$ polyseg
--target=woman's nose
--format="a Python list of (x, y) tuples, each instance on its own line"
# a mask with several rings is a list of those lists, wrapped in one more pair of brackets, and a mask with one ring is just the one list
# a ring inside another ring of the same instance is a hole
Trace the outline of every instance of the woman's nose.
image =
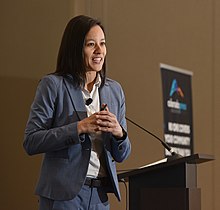
[(100, 45), (97, 44), (95, 49), (95, 53), (101, 53), (102, 49)]

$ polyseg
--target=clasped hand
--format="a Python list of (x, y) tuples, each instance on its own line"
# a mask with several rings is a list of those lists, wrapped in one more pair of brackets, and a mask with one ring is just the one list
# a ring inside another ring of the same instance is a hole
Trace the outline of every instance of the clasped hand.
[(113, 113), (109, 112), (108, 108), (105, 109), (107, 110), (100, 111), (96, 113), (95, 113), (88, 117), (78, 122), (78, 133), (79, 135), (83, 133), (90, 133), (88, 134), (99, 132), (99, 131), (106, 132), (110, 132), (117, 138), (121, 138), (123, 135), (122, 129), (116, 117)]

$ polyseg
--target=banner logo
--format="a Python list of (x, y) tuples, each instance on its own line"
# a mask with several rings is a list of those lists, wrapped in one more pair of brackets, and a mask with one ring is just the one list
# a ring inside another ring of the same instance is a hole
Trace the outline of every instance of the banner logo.
[[(179, 102), (179, 98), (182, 99), (184, 98), (184, 94), (181, 87), (178, 86), (177, 81), (176, 79), (173, 79), (170, 90), (169, 96), (171, 97), (167, 102), (167, 106), (172, 109), (176, 109), (182, 111), (180, 110), (186, 111), (187, 109), (187, 105), (185, 103)], [(175, 99), (176, 97), (176, 101)]]
[(170, 94), (169, 94), (171, 98), (173, 94), (176, 93), (183, 98), (184, 98), (184, 95), (182, 89), (178, 86), (177, 81), (175, 78), (172, 82), (172, 83), (170, 91)]

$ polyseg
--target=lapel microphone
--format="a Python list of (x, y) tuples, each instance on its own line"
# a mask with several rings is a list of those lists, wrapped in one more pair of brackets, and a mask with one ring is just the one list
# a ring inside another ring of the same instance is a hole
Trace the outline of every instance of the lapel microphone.
[(85, 102), (85, 105), (89, 106), (93, 101), (93, 99), (92, 98), (88, 98)]

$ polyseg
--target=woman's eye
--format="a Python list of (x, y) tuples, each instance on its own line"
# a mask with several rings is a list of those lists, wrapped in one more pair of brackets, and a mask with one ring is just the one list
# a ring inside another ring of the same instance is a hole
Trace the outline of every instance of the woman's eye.
[(93, 47), (95, 44), (92, 42), (88, 43), (87, 44), (88, 47)]
[(104, 46), (107, 44), (105, 42), (101, 42), (101, 45)]

